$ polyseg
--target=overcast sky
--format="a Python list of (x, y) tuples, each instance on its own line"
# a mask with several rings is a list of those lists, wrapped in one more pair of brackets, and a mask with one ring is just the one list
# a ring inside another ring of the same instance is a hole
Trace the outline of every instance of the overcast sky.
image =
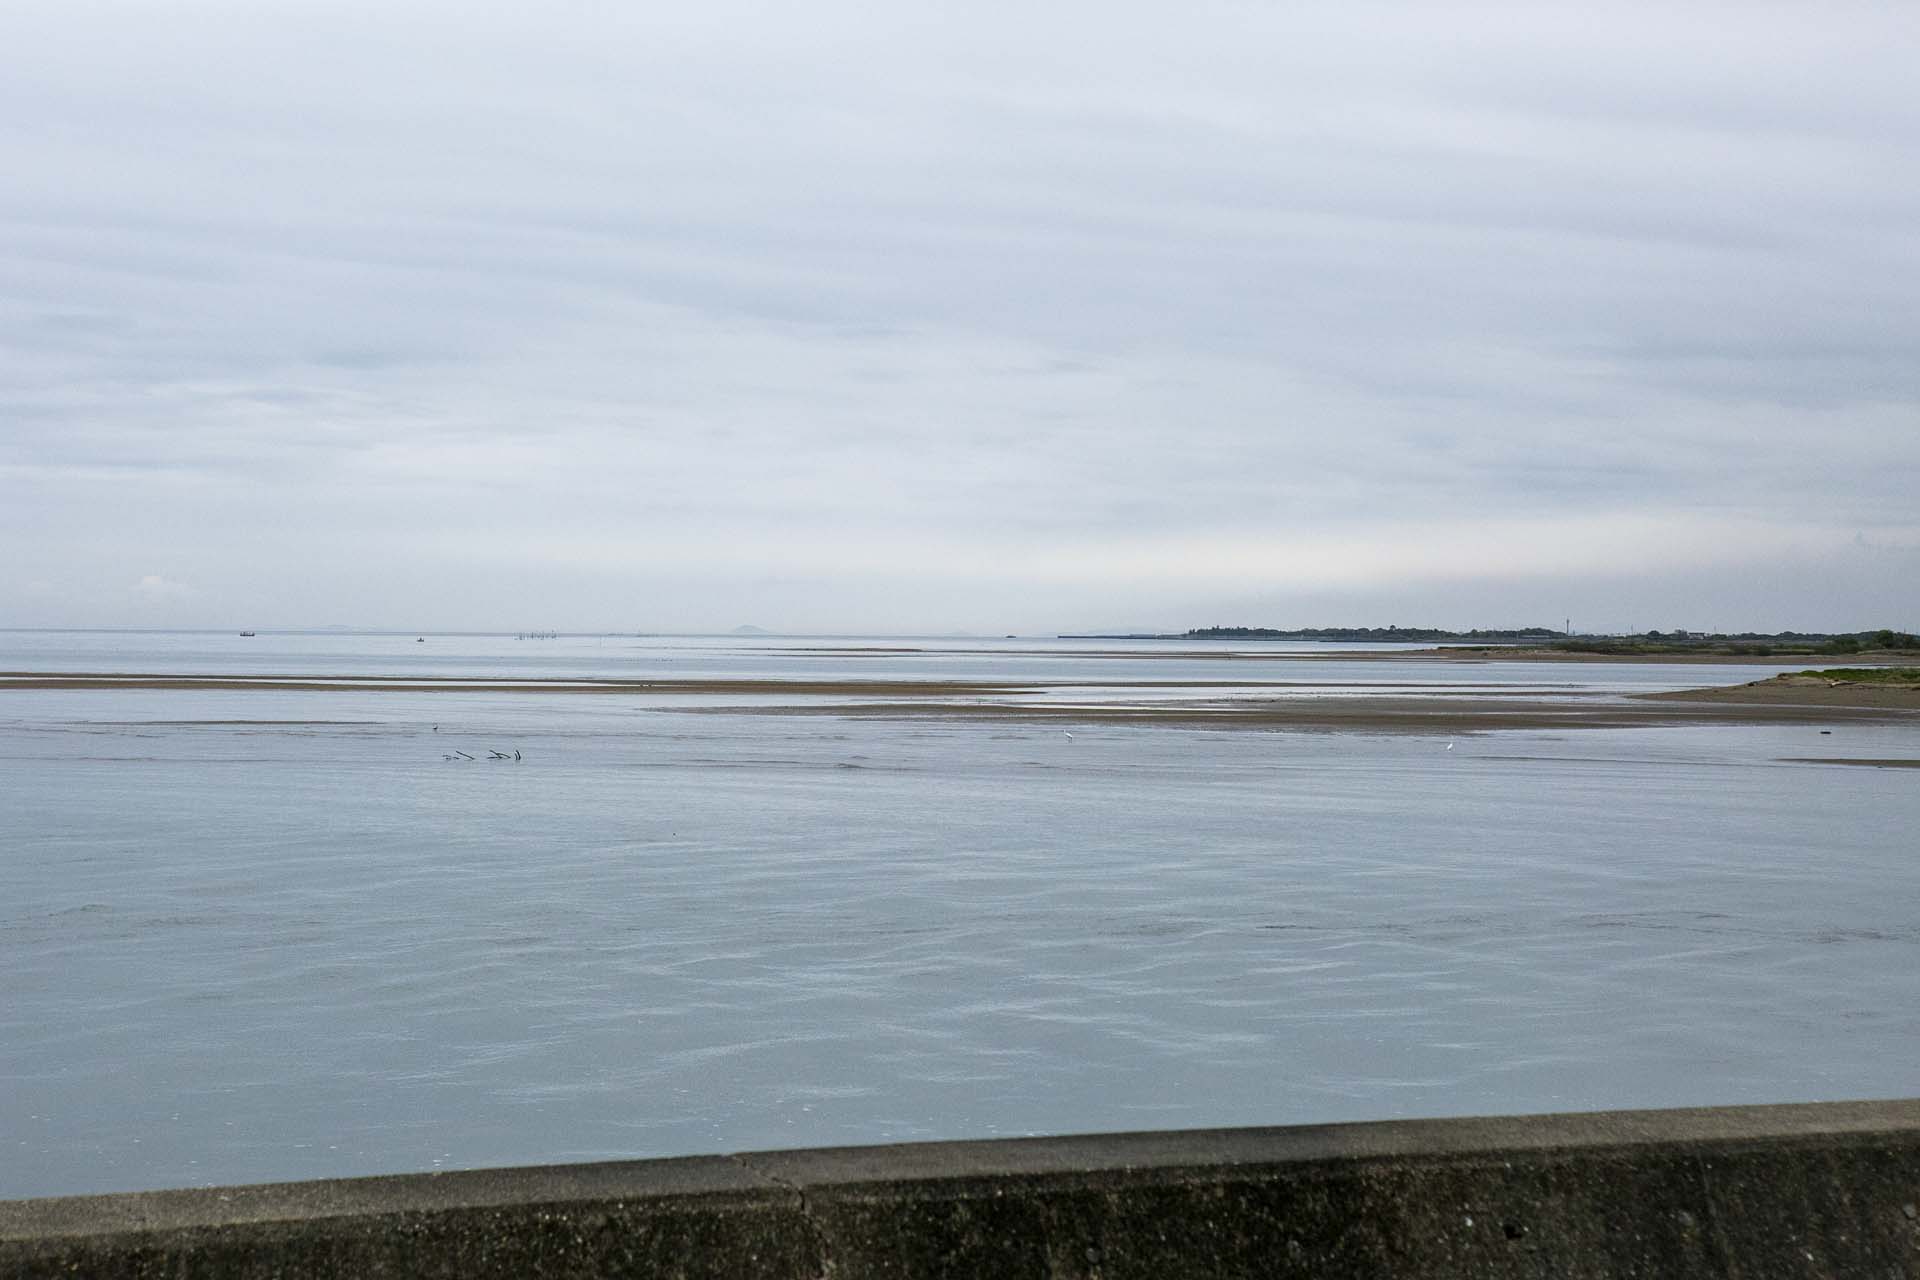
[(900, 3), (104, 3), (0, 3), (0, 626), (171, 625), (945, 632), (1350, 624), (1752, 628), (1920, 626), (1920, 8), (1911, 4)]

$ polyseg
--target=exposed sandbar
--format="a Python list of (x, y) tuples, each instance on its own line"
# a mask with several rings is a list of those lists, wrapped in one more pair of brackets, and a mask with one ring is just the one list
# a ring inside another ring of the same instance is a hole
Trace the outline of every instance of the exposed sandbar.
[(1785, 757), (1783, 762), (1889, 768), (1920, 769), (1920, 758), (1877, 758)]
[[(1468, 664), (1490, 662), (1670, 664), (1689, 665), (1807, 666), (1812, 665), (1888, 666), (1913, 663), (1913, 654), (1871, 650), (1856, 654), (1787, 653), (1747, 654), (1716, 652), (1647, 653), (1605, 653), (1494, 645), (1482, 647), (1450, 646), (1386, 651), (1337, 648), (1263, 651), (1222, 642), (1216, 647), (1193, 647), (1178, 649), (1005, 649), (992, 651), (994, 656), (1152, 661), (1191, 660), (1268, 663), (1361, 662), (1448, 662)], [(800, 648), (772, 650), (787, 656), (825, 658), (897, 657), (903, 654), (980, 656), (981, 650), (945, 648), (860, 649)], [(1258, 645), (1264, 642), (1246, 641), (1240, 645)]]
[(945, 681), (823, 681), (760, 679), (595, 680), (585, 679), (335, 676), (194, 676), (159, 674), (0, 672), (0, 690), (186, 690), (466, 693), (782, 695), (882, 697), (1008, 695), (1044, 686), (1025, 683)]
[(1695, 689), (1640, 695), (1644, 700), (1697, 704), (1713, 703), (1783, 707), (1832, 708), (1872, 708), (1920, 712), (1920, 686), (1892, 683), (1831, 681), (1820, 677), (1790, 675), (1729, 687)]
[[(975, 681), (708, 679), (628, 680), (318, 676), (263, 677), (222, 675), (0, 672), (0, 690), (126, 690), (371, 693), (590, 694), (652, 698), (723, 697), (743, 699), (726, 705), (673, 704), (676, 710), (737, 714), (816, 715), (1061, 724), (1102, 723), (1249, 730), (1461, 734), (1507, 729), (1623, 728), (1683, 724), (1838, 724), (1863, 721), (1902, 722), (1920, 727), (1920, 687), (1884, 683), (1836, 684), (1820, 678), (1789, 676), (1742, 686), (1622, 696), (1584, 690), (1410, 688), (1385, 684), (1352, 684), (1347, 693), (1329, 693), (1325, 684), (1310, 685), (1317, 692), (1289, 694), (1300, 682), (1250, 681), (985, 682)], [(1192, 699), (1130, 702), (1129, 690), (1192, 689)], [(1270, 688), (1274, 696), (1246, 692)]]
[(1338, 657), (1344, 660), (1449, 660), (1457, 662), (1494, 661), (1682, 665), (1811, 666), (1844, 664), (1850, 666), (1896, 666), (1913, 662), (1913, 654), (1871, 650), (1856, 654), (1808, 654), (1804, 653), (1742, 654), (1722, 652), (1644, 653), (1601, 653), (1518, 647), (1491, 646), (1484, 648), (1449, 647), (1379, 653), (1354, 652), (1302, 655), (1309, 658)]
[(1234, 730), (1464, 734), (1506, 729), (1565, 730), (1695, 724), (1836, 724), (1909, 718), (1911, 712), (1881, 708), (1725, 703), (1666, 703), (1631, 698), (1612, 701), (1585, 699), (1519, 701), (1470, 697), (1307, 697), (1261, 700), (1225, 705), (1168, 704), (1156, 706), (1048, 705), (912, 702), (827, 703), (685, 708), (705, 712), (1010, 722), (1066, 725), (1103, 723)]

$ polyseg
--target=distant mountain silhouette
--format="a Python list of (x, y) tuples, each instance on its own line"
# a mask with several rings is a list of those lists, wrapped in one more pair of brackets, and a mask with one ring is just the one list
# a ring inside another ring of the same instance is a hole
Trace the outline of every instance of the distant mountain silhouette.
[(733, 628), (731, 634), (742, 635), (768, 635), (772, 633), (763, 628), (749, 624), (744, 624)]

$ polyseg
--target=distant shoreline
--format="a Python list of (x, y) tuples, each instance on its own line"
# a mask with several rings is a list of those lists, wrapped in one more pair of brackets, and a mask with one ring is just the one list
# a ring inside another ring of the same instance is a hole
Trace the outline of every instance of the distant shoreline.
[(1811, 667), (1839, 665), (1896, 666), (1913, 664), (1914, 654), (1879, 650), (1850, 653), (1799, 653), (1743, 654), (1718, 651), (1662, 653), (1604, 653), (1521, 647), (1474, 647), (1464, 646), (1416, 650), (1377, 656), (1433, 659), (1600, 663), (1659, 664), (1782, 665), (1803, 663)]
[(1074, 634), (1057, 636), (1063, 640), (1144, 641), (1198, 644), (1421, 645), (1427, 648), (1335, 653), (1352, 657), (1459, 656), (1467, 653), (1494, 659), (1597, 661), (1763, 661), (1805, 659), (1812, 661), (1857, 660), (1913, 663), (1920, 660), (1920, 636), (1890, 630), (1832, 633), (1741, 633), (1651, 632), (1635, 635), (1578, 635), (1546, 628), (1449, 630), (1432, 628), (1315, 628), (1287, 631), (1260, 628), (1216, 627), (1178, 633)]
[[(1659, 653), (1602, 653), (1512, 645), (1474, 645), (1464, 644), (1396, 650), (1359, 650), (1331, 647), (1314, 651), (1288, 650), (1256, 652), (1203, 649), (1142, 651), (1113, 650), (1077, 653), (1076, 657), (1122, 657), (1144, 660), (1201, 657), (1213, 660), (1290, 661), (1309, 662), (1330, 660), (1394, 662), (1398, 661), (1623, 663), (1628, 664), (1703, 664), (1769, 666), (1804, 664), (1808, 666), (1901, 666), (1915, 663), (1914, 653), (1877, 650), (1841, 654), (1802, 653), (1740, 654), (1718, 651)], [(1152, 637), (1102, 637), (1082, 636), (1075, 639), (1146, 639)]]

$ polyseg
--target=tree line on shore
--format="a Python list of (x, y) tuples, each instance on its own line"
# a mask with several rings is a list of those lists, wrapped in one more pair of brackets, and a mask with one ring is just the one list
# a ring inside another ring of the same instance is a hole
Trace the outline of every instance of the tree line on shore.
[(1380, 628), (1309, 628), (1286, 630), (1258, 627), (1214, 626), (1189, 630), (1178, 638), (1198, 640), (1286, 640), (1356, 643), (1437, 643), (1523, 645), (1590, 654), (1713, 653), (1760, 656), (1787, 655), (1842, 655), (1869, 652), (1920, 652), (1920, 636), (1890, 629), (1849, 632), (1714, 633), (1654, 630), (1635, 635), (1576, 635), (1550, 627), (1458, 630), (1395, 626)]

